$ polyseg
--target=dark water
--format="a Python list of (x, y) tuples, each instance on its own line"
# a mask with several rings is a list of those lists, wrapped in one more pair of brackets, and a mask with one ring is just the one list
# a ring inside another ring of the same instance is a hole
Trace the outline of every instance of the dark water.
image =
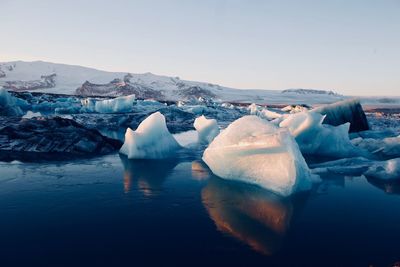
[(287, 198), (281, 198), (257, 187), (223, 180), (213, 176), (196, 157), (184, 156), (178, 160), (164, 161), (132, 161), (114, 154), (99, 158), (69, 162), (47, 163), (26, 163), (22, 164), (0, 163), (0, 266), (218, 266), (391, 266), (400, 259), (400, 185), (368, 180), (364, 177), (327, 177), (310, 192)]

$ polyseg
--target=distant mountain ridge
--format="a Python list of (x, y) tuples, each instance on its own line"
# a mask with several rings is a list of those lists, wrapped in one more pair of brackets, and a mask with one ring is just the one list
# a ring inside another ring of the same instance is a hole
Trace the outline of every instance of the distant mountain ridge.
[(287, 89), (282, 91), (282, 93), (290, 93), (307, 94), (319, 94), (334, 95), (338, 96), (339, 94), (331, 90), (324, 90), (308, 89), (298, 88), (296, 89)]
[(133, 94), (140, 98), (149, 98), (167, 100), (179, 100), (190, 101), (200, 98), (218, 101), (269, 103), (287, 103), (288, 99), (292, 103), (328, 103), (340, 100), (341, 96), (329, 91), (310, 89), (290, 89), (282, 91), (274, 90), (256, 90), (252, 89), (246, 90), (230, 88), (210, 83), (182, 80), (178, 77), (172, 77), (156, 75), (151, 73), (135, 74), (127, 72), (109, 72), (86, 67), (38, 61), (31, 62), (16, 61), (0, 63), (0, 86), (12, 91), (38, 91), (51, 93), (74, 94), (89, 96), (117, 96)]

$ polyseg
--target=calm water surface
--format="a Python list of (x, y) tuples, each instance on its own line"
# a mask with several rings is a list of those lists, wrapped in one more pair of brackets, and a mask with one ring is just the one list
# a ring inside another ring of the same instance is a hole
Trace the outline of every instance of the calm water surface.
[(198, 157), (188, 154), (175, 160), (163, 161), (133, 161), (115, 153), (100, 158), (54, 163), (0, 163), (0, 266), (247, 266), (390, 266), (400, 259), (400, 184), (368, 180), (364, 177), (326, 177), (308, 193), (282, 198), (258, 187), (220, 179), (212, 175)]

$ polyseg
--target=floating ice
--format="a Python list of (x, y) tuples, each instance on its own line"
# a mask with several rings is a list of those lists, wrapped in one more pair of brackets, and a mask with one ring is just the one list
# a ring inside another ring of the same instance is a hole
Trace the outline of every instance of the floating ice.
[[(132, 111), (134, 102), (135, 102), (135, 95), (128, 95), (130, 96), (126, 96), (118, 97), (113, 99), (99, 100), (95, 101), (94, 106), (94, 111), (100, 113), (120, 113)], [(93, 104), (92, 100), (87, 100), (87, 105), (88, 109), (93, 108)]]
[(202, 142), (210, 143), (219, 133), (219, 128), (215, 119), (208, 119), (204, 116), (203, 115), (195, 119), (194, 124), (195, 129), (198, 133), (199, 141)]
[(198, 137), (198, 133), (196, 131), (192, 130), (188, 131), (187, 131), (175, 134), (173, 136), (180, 146), (185, 147), (189, 147), (197, 144)]
[(124, 143), (120, 150), (120, 153), (124, 154), (130, 159), (136, 158), (137, 159), (159, 159), (168, 157), (181, 147), (167, 129), (165, 118), (160, 112), (156, 112), (147, 117), (146, 119), (141, 122), (136, 131), (134, 131), (129, 128), (126, 130)]
[(45, 117), (26, 119), (22, 119), (15, 117), (6, 117), (0, 116), (0, 125), (7, 125), (7, 127), (0, 127), (0, 160), (11, 160), (15, 159), (31, 161), (32, 160), (47, 159), (51, 160), (68, 158), (78, 156), (106, 154), (118, 150), (122, 144), (122, 142), (108, 138), (102, 135), (96, 130), (88, 128), (72, 120), (57, 117)]
[(206, 112), (208, 108), (206, 106), (200, 105), (193, 105), (195, 106), (191, 106), (187, 108), (187, 111), (197, 115), (200, 115)]
[(316, 174), (332, 173), (344, 175), (348, 175), (355, 176), (364, 175), (370, 177), (381, 179), (400, 179), (400, 158), (392, 159), (384, 161), (380, 161), (372, 160), (361, 157), (356, 157), (354, 158), (349, 158), (332, 161), (316, 164), (311, 165), (312, 172)]
[(314, 109), (312, 110), (326, 116), (323, 123), (328, 124), (335, 126), (341, 125), (348, 122), (350, 123), (349, 131), (352, 132), (364, 131), (369, 129), (368, 121), (361, 105), (359, 101), (355, 99), (350, 99), (323, 106)]
[(306, 111), (309, 109), (305, 106), (301, 105), (289, 105), (281, 109), (281, 111), (288, 112), (291, 114), (301, 112)]
[(180, 100), (178, 101), (177, 101), (176, 105), (178, 106), (176, 107), (181, 107), (185, 106), (185, 102)]
[(397, 159), (393, 159), (381, 162), (377, 162), (371, 166), (369, 168), (365, 173), (366, 176), (382, 179), (400, 179), (400, 158), (395, 158)]
[(26, 105), (26, 102), (20, 99), (13, 96), (3, 88), (0, 88), (0, 115), (9, 116), (19, 116), (23, 115), (24, 112), (22, 110), (20, 106), (24, 104)]
[(95, 110), (95, 106), (96, 100), (92, 98), (86, 98), (81, 100), (81, 104), (83, 108), (83, 111), (90, 112), (96, 111)]
[(225, 130), (218, 135), (204, 152), (203, 157), (204, 162), (208, 165), (214, 174), (226, 179), (238, 180), (258, 185), (284, 196), (289, 195), (296, 191), (309, 189), (311, 185), (311, 176), (307, 165), (296, 143), (293, 138), (286, 129), (280, 129), (272, 124), (256, 116), (245, 116), (230, 124)]
[(310, 166), (312, 173), (319, 174), (321, 175), (326, 173), (327, 174), (332, 173), (336, 174), (345, 175), (357, 176), (361, 175), (372, 165), (374, 161), (367, 159), (363, 157), (355, 157), (351, 158), (347, 158), (330, 161), (317, 164), (311, 164)]
[(261, 109), (262, 108), (254, 103), (253, 103), (247, 107), (247, 109), (250, 113), (252, 115), (257, 115), (258, 113)]
[(259, 111), (258, 115), (262, 118), (264, 118), (268, 120), (273, 120), (281, 117), (283, 115), (276, 112), (269, 110), (266, 108), (265, 108), (260, 111)]
[(155, 100), (151, 99), (146, 99), (142, 100), (137, 100), (136, 103), (137, 106), (141, 106), (141, 107), (145, 106), (149, 106), (164, 107), (167, 105), (165, 104), (164, 104)]
[(288, 115), (278, 126), (288, 128), (290, 132), (295, 138), (301, 149), (302, 153), (312, 155), (319, 155), (337, 158), (344, 157), (348, 157), (362, 155), (362, 151), (354, 146), (350, 141), (348, 133), (350, 124), (346, 123), (338, 126), (327, 125), (322, 123), (325, 118), (326, 117), (316, 112), (302, 112), (294, 114)]
[(360, 137), (358, 138), (352, 139), (351, 142), (358, 147), (362, 148), (367, 150), (373, 154), (377, 155), (382, 158), (391, 158), (400, 157), (400, 136), (398, 137), (391, 137), (380, 139), (366, 138), (364, 139)]
[(250, 115), (256, 115), (262, 118), (269, 120), (273, 120), (281, 117), (282, 115), (282, 114), (272, 111), (266, 108), (264, 108), (253, 103), (247, 107), (248, 112), (249, 110)]
[(235, 106), (233, 104), (225, 102), (226, 103), (222, 103), (221, 106), (221, 107), (231, 109), (235, 109)]
[(43, 115), (39, 112), (35, 112), (29, 111), (21, 118), (30, 118), (39, 117)]

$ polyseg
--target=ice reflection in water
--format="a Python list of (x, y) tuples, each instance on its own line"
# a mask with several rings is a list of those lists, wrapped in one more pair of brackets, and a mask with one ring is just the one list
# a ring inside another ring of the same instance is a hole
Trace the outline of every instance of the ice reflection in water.
[[(245, 243), (258, 252), (267, 255), (271, 255), (280, 250), (294, 214), (295, 206), (298, 207), (299, 203), (304, 203), (304, 194), (299, 197), (281, 197), (259, 187), (238, 182), (224, 180), (214, 176), (204, 163), (200, 159), (191, 161), (191, 175), (193, 179), (208, 182), (201, 192), (202, 203), (219, 231), (229, 235)], [(179, 160), (129, 160), (126, 156), (120, 155), (124, 168), (124, 191), (128, 192), (137, 189), (146, 196), (153, 196), (162, 191), (163, 184), (179, 162)]]
[(209, 179), (213, 174), (211, 172), (205, 164), (205, 163), (199, 160), (194, 160), (196, 161), (192, 161), (191, 168), (192, 177), (193, 179), (201, 181)]
[(173, 159), (167, 160), (147, 160), (129, 159), (124, 155), (120, 155), (120, 158), (123, 164), (124, 168), (124, 192), (127, 193), (132, 190), (137, 188), (146, 196), (151, 196), (155, 195), (162, 190), (162, 186), (166, 179), (172, 172), (172, 171), (179, 162)]
[(382, 190), (388, 194), (391, 194), (400, 195), (400, 180), (383, 180), (371, 177), (366, 177), (367, 181), (372, 185)]
[(202, 201), (210, 216), (216, 225), (218, 230), (222, 232), (230, 235), (247, 244), (255, 250), (263, 254), (269, 255), (273, 254), (279, 250), (283, 243), (284, 238), (289, 228), (294, 211), (294, 206), (298, 201), (294, 201), (290, 198), (284, 198), (276, 195), (264, 189), (254, 186), (241, 183), (223, 180), (213, 176), (209, 181), (207, 185), (202, 191)]

